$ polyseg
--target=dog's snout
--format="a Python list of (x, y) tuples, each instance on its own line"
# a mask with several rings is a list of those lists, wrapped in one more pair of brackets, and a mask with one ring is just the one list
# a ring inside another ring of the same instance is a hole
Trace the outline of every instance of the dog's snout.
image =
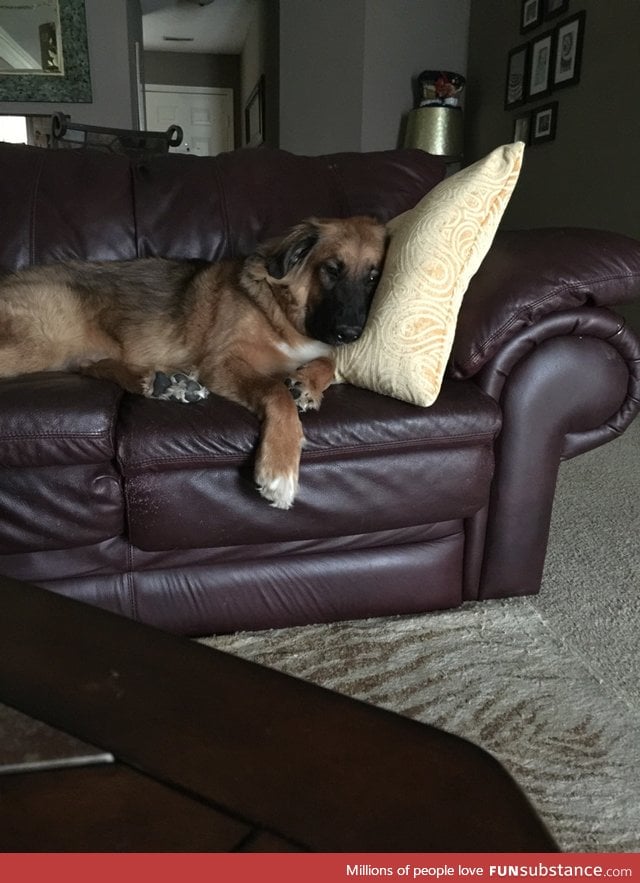
[(341, 325), (336, 330), (336, 334), (337, 340), (341, 343), (349, 343), (357, 340), (363, 330), (360, 326), (346, 325)]

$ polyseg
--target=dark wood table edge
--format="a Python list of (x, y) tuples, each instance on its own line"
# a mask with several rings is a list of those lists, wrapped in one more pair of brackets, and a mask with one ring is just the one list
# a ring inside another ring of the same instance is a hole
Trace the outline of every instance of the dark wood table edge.
[(555, 852), (559, 848), (525, 796), (501, 765), (483, 749), (448, 733), (230, 655), (26, 583), (0, 577), (2, 663), (0, 667), (0, 701), (112, 753), (121, 762), (274, 837), (316, 852)]

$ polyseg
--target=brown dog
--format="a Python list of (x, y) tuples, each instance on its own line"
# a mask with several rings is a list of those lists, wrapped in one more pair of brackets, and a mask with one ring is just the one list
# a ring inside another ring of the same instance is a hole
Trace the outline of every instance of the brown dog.
[(303, 434), (297, 410), (316, 409), (334, 375), (333, 347), (356, 339), (362, 332), (383, 261), (386, 238), (384, 226), (368, 217), (305, 221), (280, 239), (263, 245), (247, 259), (214, 264), (153, 258), (122, 262), (72, 263), (25, 269), (0, 280), (0, 376), (58, 370), (75, 371), (115, 381), (128, 391), (154, 397), (192, 400), (205, 397), (211, 391), (250, 408), (262, 421), (261, 437), (256, 456), (255, 479), (260, 493), (277, 508), (290, 508), (296, 492)]

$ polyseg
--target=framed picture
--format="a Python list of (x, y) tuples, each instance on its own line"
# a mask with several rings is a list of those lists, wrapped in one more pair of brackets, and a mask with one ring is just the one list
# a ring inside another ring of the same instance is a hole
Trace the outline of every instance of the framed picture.
[(582, 56), (582, 51), (586, 13), (582, 11), (572, 17), (559, 24), (556, 30), (556, 54), (553, 72), (553, 87), (561, 87), (571, 85), (579, 82)]
[(530, 143), (534, 145), (550, 141), (554, 139), (556, 134), (558, 109), (558, 102), (556, 101), (535, 109), (531, 115), (531, 122)]
[(553, 18), (567, 11), (569, 3), (569, 0), (544, 0), (544, 18), (547, 19)]
[(531, 45), (531, 51), (528, 86), (528, 95), (531, 99), (539, 97), (548, 93), (551, 87), (552, 57), (554, 41), (554, 33), (550, 31), (534, 40)]
[(536, 28), (541, 23), (543, 10), (543, 0), (522, 0), (520, 32), (523, 33)]
[(39, 25), (39, 35), (41, 62), (41, 67), (44, 73), (64, 73), (61, 69), (62, 58), (58, 48), (58, 43), (57, 28), (55, 22), (47, 22)]
[(510, 109), (523, 104), (526, 99), (526, 92), (528, 72), (529, 54), (529, 43), (518, 46), (508, 53), (505, 98), (505, 109)]
[(265, 95), (265, 89), (264, 76), (261, 76), (257, 84), (251, 93), (245, 106), (244, 116), (245, 118), (245, 132), (244, 145), (250, 147), (256, 147), (260, 145), (264, 142), (265, 132), (265, 111), (264, 107)]
[(512, 142), (524, 142), (527, 146), (530, 142), (531, 130), (531, 113), (520, 115), (514, 119), (513, 134)]

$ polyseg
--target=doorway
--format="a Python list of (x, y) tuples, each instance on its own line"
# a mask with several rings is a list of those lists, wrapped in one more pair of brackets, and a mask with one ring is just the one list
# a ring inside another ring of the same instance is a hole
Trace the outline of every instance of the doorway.
[(206, 87), (175, 86), (156, 84), (145, 84), (146, 128), (151, 131), (163, 131), (172, 125), (179, 125), (183, 131), (183, 141), (177, 148), (170, 148), (170, 152), (187, 153), (203, 156), (211, 156), (234, 149), (233, 89)]

